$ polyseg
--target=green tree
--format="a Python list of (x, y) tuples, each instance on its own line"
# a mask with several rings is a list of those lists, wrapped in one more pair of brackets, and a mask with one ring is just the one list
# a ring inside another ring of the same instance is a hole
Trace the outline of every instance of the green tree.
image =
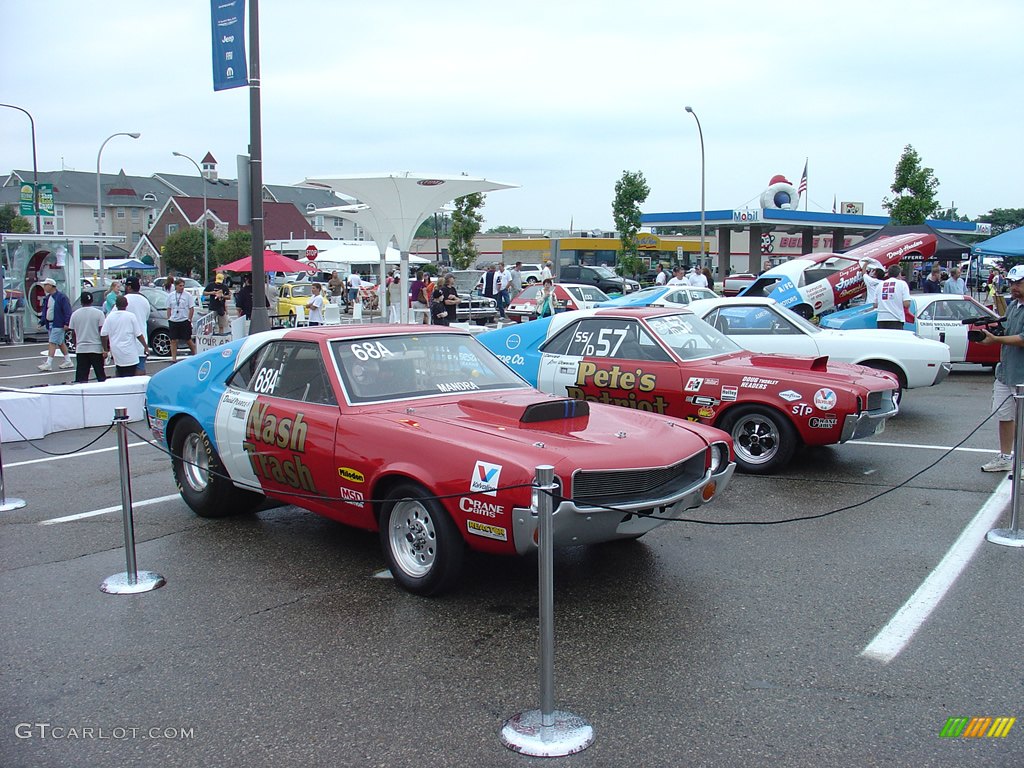
[(613, 219), (620, 236), (621, 246), (618, 253), (618, 266), (621, 274), (634, 275), (641, 271), (642, 263), (638, 255), (637, 238), (641, 222), (640, 204), (647, 200), (650, 190), (642, 172), (623, 171), (622, 177), (615, 185), (615, 196), (613, 202)]
[(1014, 229), (1024, 226), (1024, 208), (1012, 209), (1008, 209), (996, 208), (988, 213), (978, 217), (978, 221), (991, 224), (992, 236)]
[(933, 219), (946, 221), (967, 222), (971, 221), (968, 216), (959, 214), (958, 210), (955, 205), (948, 208), (940, 208), (932, 217)]
[(250, 230), (238, 229), (228, 233), (227, 237), (217, 243), (216, 248), (211, 249), (211, 256), (212, 266), (219, 266), (244, 257), (251, 255), (252, 245), (252, 238)]
[(450, 237), (448, 250), (451, 261), (456, 269), (468, 269), (477, 259), (479, 254), (474, 244), (474, 236), (480, 232), (483, 216), (478, 210), (484, 206), (485, 197), (483, 193), (475, 193), (458, 198), (454, 201), (455, 209), (452, 215)]
[(500, 226), (489, 228), (486, 233), (507, 234), (521, 234), (522, 231), (520, 227), (508, 225), (498, 225)]
[[(169, 271), (173, 271), (179, 274), (191, 275), (194, 271), (202, 275), (203, 270), (203, 234), (198, 228), (187, 227), (174, 233), (168, 237), (162, 249), (161, 254), (165, 268)], [(211, 236), (209, 247), (212, 253), (214, 241)]]
[(896, 224), (922, 224), (928, 218), (933, 217), (939, 207), (936, 196), (939, 183), (935, 176), (932, 168), (923, 167), (920, 156), (909, 143), (905, 148), (896, 167), (894, 181), (890, 189), (897, 196), (893, 199), (883, 198), (882, 207), (889, 212), (891, 223)]
[(15, 234), (26, 234), (32, 232), (32, 226), (30, 221), (17, 213), (13, 205), (8, 204), (0, 208), (0, 232)]
[(415, 234), (415, 238), (422, 238), (447, 237), (451, 226), (451, 218), (445, 213), (432, 215), (420, 224)]

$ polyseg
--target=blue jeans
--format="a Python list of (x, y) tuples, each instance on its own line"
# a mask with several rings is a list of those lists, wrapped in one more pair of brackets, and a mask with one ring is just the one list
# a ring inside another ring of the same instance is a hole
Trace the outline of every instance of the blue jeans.
[(501, 317), (505, 317), (505, 310), (510, 302), (509, 292), (506, 290), (500, 290), (496, 297), (496, 301), (499, 314)]

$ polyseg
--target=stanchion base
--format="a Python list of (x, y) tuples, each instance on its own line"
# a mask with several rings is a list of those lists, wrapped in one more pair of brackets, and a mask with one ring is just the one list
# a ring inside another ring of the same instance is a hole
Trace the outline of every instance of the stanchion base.
[(500, 735), (503, 745), (512, 750), (527, 755), (541, 757), (553, 757), (564, 756), (580, 752), (592, 744), (594, 739), (593, 729), (585, 719), (574, 714), (562, 711), (553, 712), (554, 724), (546, 727), (542, 725), (542, 714), (540, 710), (531, 710), (518, 713), (507, 720), (503, 725)]
[(116, 574), (107, 578), (99, 587), (102, 592), (110, 594), (134, 594), (147, 592), (160, 588), (166, 584), (164, 577), (157, 573), (146, 571), (138, 571), (136, 581), (132, 583), (127, 572)]
[(0, 512), (6, 512), (22, 508), (26, 506), (26, 502), (24, 499), (16, 498), (11, 498), (7, 497), (0, 505)]
[(1024, 531), (1008, 529), (992, 529), (987, 533), (986, 538), (989, 542), (1006, 546), (1019, 547), (1024, 547)]

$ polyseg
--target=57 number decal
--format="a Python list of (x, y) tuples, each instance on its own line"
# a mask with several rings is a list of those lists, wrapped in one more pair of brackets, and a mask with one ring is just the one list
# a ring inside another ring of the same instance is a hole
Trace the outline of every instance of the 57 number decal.
[(596, 335), (592, 332), (582, 331), (577, 331), (574, 338), (573, 343), (582, 347), (578, 352), (585, 356), (591, 356), (606, 357), (615, 356), (627, 335), (628, 331), (624, 328), (612, 329), (600, 329)]

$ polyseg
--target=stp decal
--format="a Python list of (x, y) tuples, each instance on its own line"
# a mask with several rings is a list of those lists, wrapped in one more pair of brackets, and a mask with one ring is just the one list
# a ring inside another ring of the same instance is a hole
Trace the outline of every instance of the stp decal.
[(496, 496), (502, 465), (493, 464), (477, 460), (473, 472), (470, 487), (471, 492), (477, 492), (492, 496)]

